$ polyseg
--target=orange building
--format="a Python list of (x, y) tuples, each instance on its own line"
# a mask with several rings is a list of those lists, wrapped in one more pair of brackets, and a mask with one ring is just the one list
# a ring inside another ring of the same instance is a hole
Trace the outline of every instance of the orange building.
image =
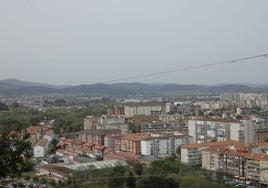
[(107, 114), (108, 116), (119, 115), (124, 115), (124, 108), (119, 106), (120, 107), (112, 107), (107, 110)]
[(130, 152), (134, 154), (141, 154), (141, 140), (147, 138), (151, 137), (150, 136), (143, 134), (131, 134), (129, 135), (123, 136), (121, 139), (121, 150), (123, 151)]
[(267, 142), (268, 140), (268, 130), (258, 130), (256, 133), (257, 141), (258, 143)]

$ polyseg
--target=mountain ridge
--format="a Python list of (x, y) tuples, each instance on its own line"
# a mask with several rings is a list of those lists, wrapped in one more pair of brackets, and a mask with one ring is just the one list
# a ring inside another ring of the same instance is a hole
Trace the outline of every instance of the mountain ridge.
[(161, 83), (149, 84), (136, 82), (130, 83), (117, 83), (107, 84), (101, 83), (89, 84), (85, 84), (73, 86), (66, 86), (66, 87), (47, 84), (35, 82), (22, 81), (17, 79), (8, 79), (0, 81), (0, 96), (8, 96), (31, 95), (35, 95), (48, 94), (59, 93), (80, 94), (84, 94), (97, 96), (115, 96), (138, 95), (147, 95), (151, 96), (156, 95), (160, 96), (179, 95), (217, 94), (225, 92), (243, 92), (241, 93), (254, 92), (260, 93), (263, 92), (268, 92), (268, 86), (265, 84), (258, 86), (256, 85), (252, 86), (243, 84), (239, 84), (235, 83), (234, 84), (216, 85), (207, 85), (189, 84)]

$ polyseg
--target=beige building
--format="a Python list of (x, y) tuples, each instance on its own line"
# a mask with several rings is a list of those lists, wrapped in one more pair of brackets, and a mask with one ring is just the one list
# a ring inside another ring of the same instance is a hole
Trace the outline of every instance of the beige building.
[(208, 148), (216, 148), (222, 146), (229, 145), (240, 144), (239, 142), (235, 141), (223, 141), (221, 142), (214, 142), (195, 144), (190, 144), (182, 145), (181, 148), (181, 162), (185, 164), (187, 164), (191, 166), (196, 166), (201, 167), (202, 165), (202, 151)]
[(206, 149), (202, 151), (202, 168), (212, 171), (216, 171), (219, 169), (221, 169), (226, 172), (233, 175), (238, 176), (244, 177), (245, 175), (245, 160), (242, 155), (237, 155), (233, 154), (236, 152), (243, 153), (247, 153), (247, 147), (245, 144), (237, 142), (232, 142), (234, 143), (226, 143), (226, 144), (215, 147), (211, 147)]
[(206, 149), (202, 151), (202, 168), (212, 171), (222, 170), (227, 173), (245, 180), (249, 181), (254, 184), (264, 187), (268, 187), (268, 155), (257, 153), (249, 153), (246, 146), (242, 144), (238, 145), (228, 145), (220, 147), (214, 147)]
[(128, 104), (130, 105), (125, 105), (124, 107), (124, 111), (125, 117), (130, 118), (128, 117), (133, 117), (135, 115), (150, 115), (155, 113), (153, 112), (158, 112), (158, 113), (162, 111), (162, 109), (161, 105), (145, 104)]
[(84, 130), (90, 130), (95, 129), (95, 125), (94, 118), (93, 116), (86, 116), (84, 119)]

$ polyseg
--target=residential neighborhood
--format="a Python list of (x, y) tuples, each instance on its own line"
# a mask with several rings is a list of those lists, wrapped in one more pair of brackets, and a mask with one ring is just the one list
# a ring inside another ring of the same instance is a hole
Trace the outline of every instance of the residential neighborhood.
[[(48, 119), (39, 123), (38, 125), (30, 126), (17, 133), (13, 131), (10, 135), (28, 135), (27, 139), (32, 145), (32, 160), (37, 161), (38, 169), (36, 176), (47, 177), (57, 182), (67, 181), (70, 173), (75, 182), (98, 182), (97, 177), (91, 175), (98, 169), (108, 171), (117, 166), (128, 167), (132, 164), (138, 162), (144, 165), (148, 165), (153, 161), (175, 156), (176, 160), (192, 168), (207, 170), (213, 174), (221, 172), (245, 181), (241, 182), (249, 186), (268, 186), (268, 123), (267, 119), (268, 95), (256, 94), (246, 95), (250, 99), (251, 103), (246, 103), (245, 94), (222, 95), (216, 100), (194, 101), (161, 101), (144, 102), (140, 101), (133, 103), (112, 105), (105, 110), (106, 113), (98, 115), (88, 114), (81, 119), (82, 124), (81, 130), (55, 133), (58, 120)], [(222, 104), (215, 109), (215, 104)], [(211, 105), (201, 106), (206, 103)], [(249, 105), (253, 102), (254, 106)]]

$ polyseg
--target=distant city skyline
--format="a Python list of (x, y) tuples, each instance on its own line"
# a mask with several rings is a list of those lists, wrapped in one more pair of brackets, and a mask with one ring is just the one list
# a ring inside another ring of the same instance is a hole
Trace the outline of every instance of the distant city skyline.
[[(70, 84), (74, 85), (100, 83), (106, 83), (110, 81), (167, 71), (181, 69), (246, 57), (268, 53), (268, 25), (266, 20), (268, 16), (268, 1), (264, 0), (254, 1), (249, 0), (225, 1), (206, 0), (202, 1), (185, 0), (181, 1), (173, 0), (124, 1), (122, 0), (78, 1), (59, 0), (37, 1), (14, 0), (0, 2), (0, 80), (12, 78), (27, 81), (58, 85)], [(118, 82), (197, 84), (242, 83), (250, 83), (257, 84), (268, 83), (267, 71), (268, 67), (268, 58), (263, 57), (250, 60), (241, 63), (225, 64), (145, 77), (123, 80)]]

